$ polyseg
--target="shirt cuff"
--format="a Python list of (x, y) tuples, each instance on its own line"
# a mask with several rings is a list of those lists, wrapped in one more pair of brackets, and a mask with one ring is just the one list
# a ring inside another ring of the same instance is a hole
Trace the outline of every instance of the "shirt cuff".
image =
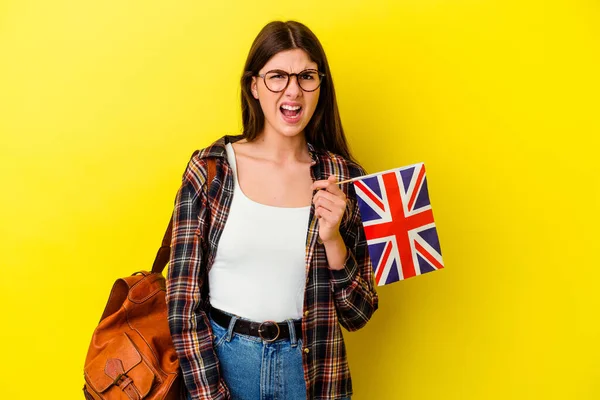
[(332, 284), (333, 282), (334, 289), (342, 289), (350, 285), (353, 281), (358, 272), (358, 266), (355, 258), (351, 250), (349, 248), (347, 251), (347, 257), (343, 268), (339, 270), (330, 269), (331, 279)]

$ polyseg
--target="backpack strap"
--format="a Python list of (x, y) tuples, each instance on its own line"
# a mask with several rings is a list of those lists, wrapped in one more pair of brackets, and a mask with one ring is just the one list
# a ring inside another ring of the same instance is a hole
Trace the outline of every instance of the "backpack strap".
[[(168, 262), (170, 258), (170, 247), (172, 234), (173, 220), (172, 214), (170, 220), (162, 241), (162, 244), (158, 251), (152, 267), (152, 273), (157, 273), (161, 274)], [(214, 158), (208, 158), (207, 163), (208, 171), (207, 182), (211, 185), (216, 175), (216, 162)], [(192, 157), (197, 154), (196, 150)]]

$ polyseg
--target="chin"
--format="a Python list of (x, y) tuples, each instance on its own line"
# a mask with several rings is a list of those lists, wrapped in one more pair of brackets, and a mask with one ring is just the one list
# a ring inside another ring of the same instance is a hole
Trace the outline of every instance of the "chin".
[(287, 137), (294, 137), (296, 136), (304, 133), (305, 126), (304, 124), (296, 126), (291, 126), (283, 124), (282, 124), (277, 127), (276, 131), (280, 134)]
[(288, 124), (283, 121), (275, 119), (266, 119), (265, 124), (270, 126), (270, 128), (278, 134), (282, 136), (292, 138), (304, 134), (305, 128), (308, 123), (303, 120), (297, 123), (293, 124)]
[(298, 128), (290, 129), (284, 129), (286, 128), (279, 130), (280, 133), (285, 136), (293, 137), (303, 133), (304, 131), (304, 129), (296, 129)]
[(295, 137), (299, 135), (303, 135), (304, 134), (304, 130), (293, 129), (281, 129), (283, 130), (278, 130), (278, 133), (286, 137)]

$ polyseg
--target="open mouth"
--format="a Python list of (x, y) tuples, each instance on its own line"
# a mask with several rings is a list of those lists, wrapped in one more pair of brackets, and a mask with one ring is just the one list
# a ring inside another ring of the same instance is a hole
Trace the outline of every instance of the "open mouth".
[(300, 115), (302, 111), (302, 107), (300, 106), (294, 106), (284, 105), (280, 107), (281, 114), (282, 113), (285, 118), (285, 119), (292, 120), (297, 119)]

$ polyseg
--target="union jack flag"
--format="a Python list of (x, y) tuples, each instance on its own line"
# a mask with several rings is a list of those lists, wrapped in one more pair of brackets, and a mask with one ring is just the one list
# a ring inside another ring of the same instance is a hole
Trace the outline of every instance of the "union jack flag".
[(443, 264), (440, 245), (429, 198), (424, 163), (419, 163), (401, 168), (365, 176), (354, 181), (360, 211), (377, 284), (379, 286), (443, 268)]

